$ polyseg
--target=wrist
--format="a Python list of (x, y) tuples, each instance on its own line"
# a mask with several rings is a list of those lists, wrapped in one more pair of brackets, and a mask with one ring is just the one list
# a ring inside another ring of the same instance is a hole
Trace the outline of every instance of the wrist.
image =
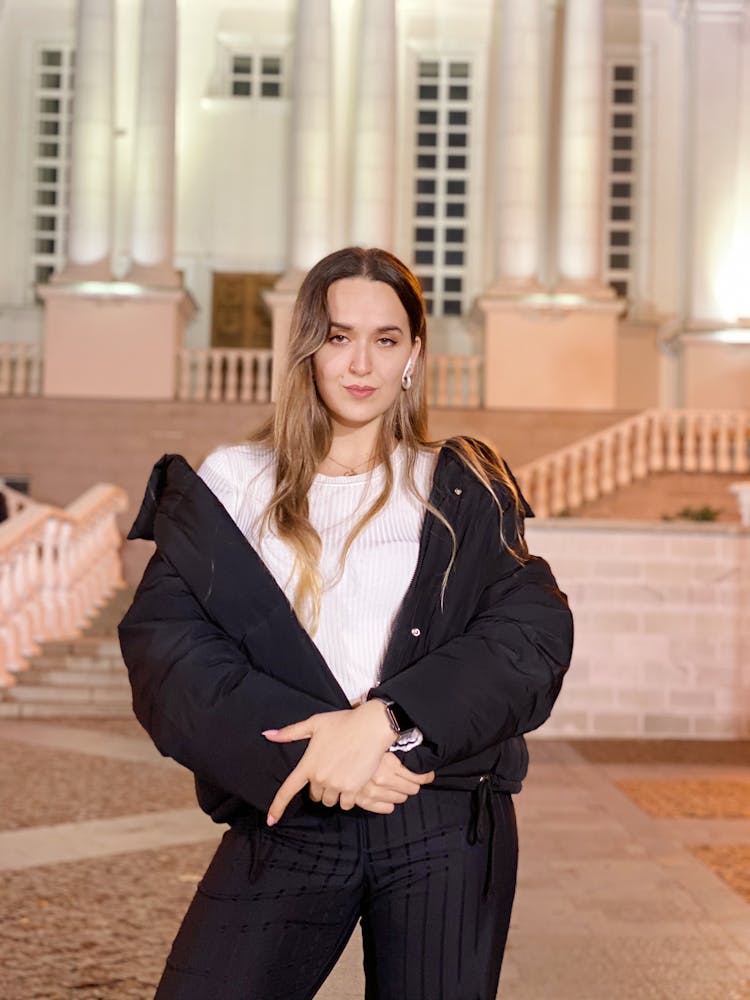
[(397, 734), (394, 732), (388, 712), (385, 703), (376, 699), (372, 699), (361, 704), (357, 710), (371, 717), (378, 731), (378, 735), (382, 734), (384, 749), (390, 747), (397, 738)]

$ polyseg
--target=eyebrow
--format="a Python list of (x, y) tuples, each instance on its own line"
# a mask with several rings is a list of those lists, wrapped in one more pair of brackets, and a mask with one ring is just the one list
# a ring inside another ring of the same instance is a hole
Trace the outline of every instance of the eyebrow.
[[(376, 328), (375, 332), (380, 333), (390, 333), (395, 332), (403, 335), (402, 329), (396, 325), (384, 325)], [(351, 325), (333, 320), (329, 320), (329, 328), (334, 328), (352, 332), (355, 328)]]

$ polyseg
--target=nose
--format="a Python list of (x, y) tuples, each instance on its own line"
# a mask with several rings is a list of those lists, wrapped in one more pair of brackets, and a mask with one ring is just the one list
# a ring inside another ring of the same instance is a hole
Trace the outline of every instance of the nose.
[(363, 375), (371, 370), (370, 348), (368, 343), (364, 341), (354, 342), (350, 363), (350, 371), (356, 375)]

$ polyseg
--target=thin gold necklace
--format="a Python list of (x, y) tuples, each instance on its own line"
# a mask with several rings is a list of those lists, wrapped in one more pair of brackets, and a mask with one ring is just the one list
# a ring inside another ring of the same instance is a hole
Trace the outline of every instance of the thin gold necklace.
[(372, 460), (372, 456), (354, 466), (346, 465), (342, 463), (329, 454), (327, 458), (341, 468), (345, 470), (344, 475), (347, 476), (352, 476), (357, 474), (357, 469), (362, 465), (366, 465)]

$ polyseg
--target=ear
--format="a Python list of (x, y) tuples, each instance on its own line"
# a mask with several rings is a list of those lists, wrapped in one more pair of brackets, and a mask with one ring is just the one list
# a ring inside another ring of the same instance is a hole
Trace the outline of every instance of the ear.
[(421, 338), (417, 336), (414, 340), (410, 356), (410, 361), (413, 366), (421, 350)]

